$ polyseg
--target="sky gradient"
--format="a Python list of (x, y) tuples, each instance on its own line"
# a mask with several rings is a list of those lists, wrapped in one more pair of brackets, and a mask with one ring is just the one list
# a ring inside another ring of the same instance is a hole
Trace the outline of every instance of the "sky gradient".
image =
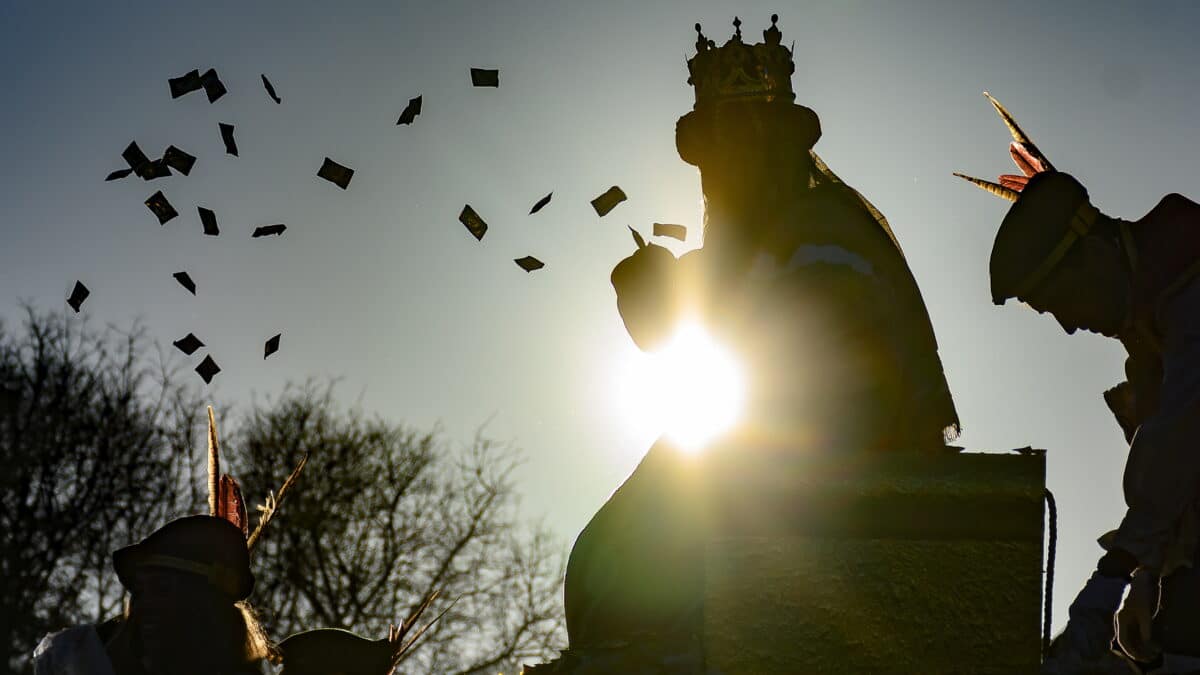
[[(1009, 108), (1056, 166), (1079, 177), (1103, 213), (1137, 219), (1169, 191), (1199, 198), (1200, 138), (1197, 132), (1200, 5), (1191, 3), (975, 2), (866, 3), (652, 2), (325, 3), (319, 2), (60, 3), (0, 1), (0, 174), (0, 319), (20, 321), (20, 301), (59, 309), (76, 278), (93, 290), (83, 310), (92, 322), (125, 325), (137, 317), (164, 346), (192, 331), (210, 346), (184, 362), (191, 368), (210, 350), (223, 369), (208, 389), (223, 402), (245, 402), (314, 376), (341, 376), (340, 396), (373, 412), (465, 442), (485, 422), (487, 435), (516, 442), (529, 456), (519, 476), (527, 515), (543, 515), (568, 545), (658, 435), (652, 422), (621, 417), (612, 378), (636, 352), (618, 317), (608, 272), (633, 246), (625, 226), (677, 221), (692, 228), (676, 253), (698, 246), (702, 208), (698, 173), (675, 155), (673, 125), (693, 104), (685, 66), (698, 20), (721, 43), (734, 13), (755, 41), (777, 11), (786, 44), (795, 39), (797, 101), (819, 113), (824, 133), (816, 148), (831, 168), (884, 211), (903, 247), (929, 307), (970, 450), (1001, 451), (1029, 445), (1048, 449), (1048, 483), (1058, 497), (1060, 537), (1055, 625), (1100, 553), (1093, 539), (1117, 523), (1123, 511), (1119, 480), (1127, 448), (1099, 393), (1123, 377), (1120, 345), (1092, 335), (1065, 336), (1053, 321), (1017, 306), (992, 307), (985, 274), (990, 244), (1007, 205), (950, 177), (957, 170), (989, 178), (1010, 170), (1007, 132), (979, 92), (987, 88)], [(199, 157), (190, 177), (102, 182), (132, 139), (153, 157), (171, 143)], [(200, 92), (172, 101), (167, 78), (216, 67), (230, 93), (211, 106)], [(314, 176), (326, 156), (357, 170), (346, 192)], [(141, 202), (161, 188), (182, 215), (162, 228)], [(468, 202), (491, 225), (485, 240), (477, 243), (456, 220)], [(599, 219), (588, 202), (615, 183), (630, 199)], [(500, 68), (499, 89), (471, 88), (469, 67)], [(223, 155), (217, 122), (234, 123), (241, 157)], [(412, 126), (393, 126), (409, 97), (423, 95), (423, 112)], [(195, 205), (215, 210), (222, 236), (203, 236)], [(282, 222), (289, 228), (280, 238), (249, 239), (252, 227)], [(527, 254), (543, 259), (547, 268), (527, 275), (511, 261)], [(262, 341), (281, 331), (281, 351), (263, 362)], [(192, 298), (170, 277), (188, 270), (199, 289)], [(270, 77), (284, 103), (276, 106), (261, 88), (259, 73)], [(529, 207), (550, 190), (554, 201), (533, 217)]]

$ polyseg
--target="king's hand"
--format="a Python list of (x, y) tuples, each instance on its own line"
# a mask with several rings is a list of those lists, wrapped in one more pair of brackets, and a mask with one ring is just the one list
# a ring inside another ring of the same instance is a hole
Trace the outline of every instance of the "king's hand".
[(616, 292), (618, 309), (628, 332), (639, 348), (645, 351), (651, 351), (662, 345), (671, 334), (679, 318), (679, 295), (677, 285), (677, 261), (672, 253), (665, 248), (652, 244), (642, 247), (616, 265), (611, 275), (611, 282)]

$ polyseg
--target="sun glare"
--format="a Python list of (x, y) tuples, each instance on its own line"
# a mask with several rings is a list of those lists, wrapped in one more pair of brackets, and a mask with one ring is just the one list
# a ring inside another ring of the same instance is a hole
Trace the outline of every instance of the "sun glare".
[(618, 391), (619, 403), (633, 423), (651, 425), (687, 452), (697, 452), (719, 434), (731, 428), (741, 415), (745, 394), (745, 382), (741, 367), (728, 349), (718, 343), (696, 322), (686, 322), (662, 348), (651, 354), (640, 353), (619, 376)]

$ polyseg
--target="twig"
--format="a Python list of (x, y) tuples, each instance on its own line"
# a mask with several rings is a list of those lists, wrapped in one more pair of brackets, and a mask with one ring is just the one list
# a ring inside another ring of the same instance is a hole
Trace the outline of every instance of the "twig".
[(394, 649), (388, 675), (393, 675), (397, 666), (417, 641), (432, 625), (438, 621), (457, 603), (457, 599), (452, 602), (433, 619), (426, 624), (406, 641), (402, 640), (421, 615), (439, 595), (439, 591), (434, 591), (426, 597), (423, 601), (400, 626), (389, 626), (389, 633), (388, 638)]
[(247, 548), (252, 551), (263, 532), (265, 527), (271, 520), (288, 492), (297, 481), (309, 458), (309, 454), (307, 451), (300, 461), (286, 479), (277, 493), (269, 492), (264, 504), (260, 504), (256, 507), (260, 514), (258, 522), (254, 530), (247, 539)]

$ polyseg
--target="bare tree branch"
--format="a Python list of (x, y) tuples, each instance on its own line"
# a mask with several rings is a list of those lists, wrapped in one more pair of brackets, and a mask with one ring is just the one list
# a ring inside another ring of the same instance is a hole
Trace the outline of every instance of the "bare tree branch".
[(44, 633), (75, 623), (99, 619), (121, 608), (122, 591), (111, 569), (110, 551), (140, 539), (168, 519), (186, 513), (195, 505), (192, 490), (184, 485), (196, 476), (190, 452), (200, 403), (193, 389), (178, 384), (177, 370), (159, 350), (157, 363), (143, 329), (137, 324), (128, 330), (90, 328), (83, 320), (63, 314), (39, 313), (27, 306), (23, 325), (12, 333), (0, 326), (0, 472), (0, 627), (3, 663), (16, 673), (28, 668), (28, 652)]
[(344, 627), (371, 637), (381, 637), (394, 617), (412, 615), (435, 590), (441, 593), (429, 611), (439, 612), (439, 619), (412, 648), (399, 656), (397, 672), (474, 673), (491, 666), (552, 656), (564, 643), (561, 596), (563, 552), (542, 526), (525, 523), (519, 519), (511, 476), (520, 459), (519, 451), (479, 436), (459, 451), (439, 439), (439, 431), (423, 433), (335, 405), (331, 386), (321, 387), (309, 382), (252, 409), (237, 437), (238, 476), (251, 492), (278, 483), (282, 471), (304, 453), (311, 453), (303, 484), (275, 517), (276, 534), (261, 541), (256, 549), (256, 604), (261, 607), (269, 630), (278, 637), (321, 626)]

